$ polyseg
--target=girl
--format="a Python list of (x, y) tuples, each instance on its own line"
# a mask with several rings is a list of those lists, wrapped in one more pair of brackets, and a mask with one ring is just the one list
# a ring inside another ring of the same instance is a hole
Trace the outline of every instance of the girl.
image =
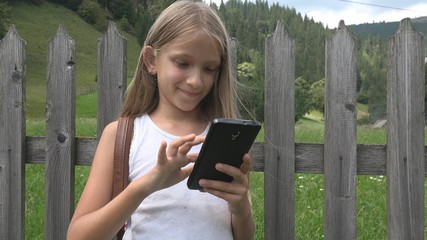
[(237, 117), (234, 102), (234, 81), (231, 75), (230, 67), (228, 35), (218, 15), (205, 4), (200, 2), (179, 1), (173, 4), (162, 13), (151, 28), (142, 49), (137, 68), (121, 116), (136, 116), (129, 160), (129, 186), (112, 201), (113, 158), (114, 144), (117, 127), (117, 121), (106, 126), (99, 142), (94, 158), (90, 175), (70, 224), (68, 232), (68, 239), (111, 239), (127, 220), (127, 229), (123, 239), (246, 239), (252, 239), (255, 229), (251, 211), (251, 205), (248, 192), (248, 177), (251, 164), (249, 156), (245, 154), (240, 169), (224, 164), (217, 164), (216, 169), (233, 177), (233, 181), (229, 183), (204, 179), (200, 181), (203, 191), (188, 190), (185, 179), (189, 176), (195, 159), (206, 134), (211, 120), (217, 117)]

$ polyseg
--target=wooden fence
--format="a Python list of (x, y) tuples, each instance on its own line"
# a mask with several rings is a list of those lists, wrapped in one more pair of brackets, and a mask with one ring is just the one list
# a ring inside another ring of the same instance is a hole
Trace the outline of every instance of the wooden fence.
[[(389, 49), (387, 95), (388, 132), (387, 145), (356, 145), (356, 138), (356, 40), (341, 21), (336, 32), (326, 40), (325, 129), (324, 144), (294, 143), (294, 110), (295, 51), (294, 41), (285, 31), (280, 21), (273, 35), (266, 39), (265, 114), (265, 141), (254, 145), (251, 151), (254, 163), (254, 171), (264, 172), (265, 186), (265, 239), (295, 239), (294, 221), (295, 216), (294, 173), (324, 173), (324, 239), (356, 239), (356, 175), (387, 175), (387, 239), (424, 239), (425, 179), (426, 173), (424, 135), (424, 58), (423, 37), (413, 29), (409, 19), (403, 19), (398, 31), (389, 41)], [(74, 209), (74, 165), (90, 165), (97, 143), (97, 138), (75, 138), (75, 69), (77, 65), (75, 55), (75, 43), (61, 26), (49, 44), (46, 104), (47, 108), (46, 137), (25, 136), (25, 44), (13, 26), (0, 44), (0, 235), (0, 239), (24, 239), (25, 185), (25, 164), (44, 163), (46, 167), (45, 191), (46, 195), (45, 228), (46, 239), (65, 239), (67, 228)], [(119, 111), (126, 86), (126, 40), (117, 33), (115, 26), (111, 24), (106, 33), (99, 41), (98, 98), (98, 134), (108, 122), (115, 119)]]

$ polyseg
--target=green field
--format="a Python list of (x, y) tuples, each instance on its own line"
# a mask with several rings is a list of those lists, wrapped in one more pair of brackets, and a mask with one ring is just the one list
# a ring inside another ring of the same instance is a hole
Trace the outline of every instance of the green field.
[[(21, 37), (26, 43), (25, 51), (26, 51), (26, 109), (27, 116), (31, 118), (44, 118), (46, 101), (46, 92), (47, 52), (49, 40), (53, 39), (60, 25), (64, 27), (70, 38), (74, 40), (76, 44), (76, 88), (77, 95), (83, 95), (92, 92), (96, 89), (96, 87), (98, 40), (104, 35), (91, 25), (86, 23), (74, 12), (60, 5), (56, 5), (48, 2), (44, 2), (40, 5), (34, 5), (23, 2), (17, 2), (12, 5), (13, 12), (11, 24), (15, 25), (17, 31)], [(128, 34), (118, 28), (118, 32), (127, 39), (128, 73), (128, 77), (132, 77), (140, 51), (140, 47), (135, 37)]]
[[(96, 137), (96, 94), (94, 90), (96, 75), (97, 43), (102, 34), (93, 27), (82, 20), (73, 12), (63, 7), (46, 2), (40, 6), (30, 5), (19, 2), (14, 4), (14, 9), (12, 21), (21, 37), (26, 41), (26, 56), (27, 67), (26, 71), (27, 97), (26, 105), (27, 123), (27, 136), (45, 136), (45, 100), (46, 64), (48, 40), (54, 36), (60, 24), (64, 26), (67, 32), (76, 42), (76, 77), (77, 85), (76, 136)], [(358, 239), (386, 239), (386, 182), (384, 176), (357, 176), (357, 215)], [(317, 174), (295, 174), (296, 210), (296, 239), (323, 239), (323, 175)], [(45, 239), (44, 234), (45, 191), (44, 186), (44, 165), (26, 164), (26, 208), (25, 233), (26, 239)], [(322, 116), (318, 113), (312, 113), (298, 122), (295, 127), (295, 142), (305, 142), (322, 143), (324, 135)], [(251, 175), (251, 186), (254, 214), (257, 226), (257, 232), (256, 239), (263, 240), (264, 210), (264, 182), (263, 173), (255, 172)], [(359, 126), (357, 132), (357, 143), (362, 144), (386, 144), (386, 134), (384, 129), (373, 129), (368, 126)], [(140, 49), (135, 38), (119, 30), (128, 40), (128, 77), (132, 77)], [(75, 175), (76, 193), (75, 199), (77, 203), (89, 173), (89, 167), (77, 166)], [(358, 106), (359, 110), (366, 112), (366, 106)], [(264, 139), (261, 133), (260, 140)]]
[[(386, 181), (384, 176), (357, 176), (357, 217), (358, 239), (386, 239)], [(296, 239), (323, 239), (323, 174), (295, 174), (296, 213), (295, 222)], [(27, 165), (26, 173), (26, 239), (44, 239), (44, 165)], [(77, 136), (96, 136), (96, 121), (94, 117), (96, 107), (93, 100), (97, 98), (95, 93), (77, 97), (78, 112), (77, 124)], [(256, 239), (261, 240), (264, 234), (264, 187), (263, 172), (253, 172), (251, 176), (251, 186), (254, 214), (257, 226)], [(310, 142), (319, 143), (323, 142), (323, 123), (316, 113), (305, 117), (296, 124), (295, 138), (297, 142)], [(386, 134), (385, 129), (374, 129), (368, 126), (359, 126), (357, 132), (358, 144), (386, 144)], [(89, 167), (77, 166), (75, 175), (76, 189), (76, 203), (78, 200), (81, 192), (89, 173)], [(36, 120), (27, 120), (27, 136), (44, 135), (44, 121)], [(258, 139), (263, 139), (262, 132)], [(84, 112), (80, 106), (84, 106)]]

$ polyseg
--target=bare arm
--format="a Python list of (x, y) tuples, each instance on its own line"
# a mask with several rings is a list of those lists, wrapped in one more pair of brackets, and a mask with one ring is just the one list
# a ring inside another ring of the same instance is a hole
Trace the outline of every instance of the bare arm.
[(144, 199), (152, 193), (156, 191), (173, 185), (181, 181), (187, 177), (191, 171), (190, 167), (181, 168), (187, 165), (189, 161), (186, 155), (193, 145), (196, 145), (202, 142), (204, 138), (200, 138), (193, 135), (188, 135), (172, 142), (168, 148), (164, 141), (159, 150), (157, 165), (145, 175), (131, 182), (126, 189), (111, 201), (112, 194), (114, 157), (114, 145), (117, 128), (117, 122), (113, 122), (106, 127), (102, 135), (97, 148), (89, 177), (69, 227), (67, 239), (111, 239)]
[(129, 217), (143, 199), (153, 191), (150, 187), (150, 177), (148, 174), (140, 180), (147, 182), (142, 186), (135, 188), (136, 183), (130, 183), (128, 187), (121, 194), (111, 201), (112, 194), (114, 155), (114, 145), (117, 128), (117, 122), (113, 122), (106, 127), (102, 135), (97, 148), (89, 177), (69, 227), (67, 239), (111, 239)]

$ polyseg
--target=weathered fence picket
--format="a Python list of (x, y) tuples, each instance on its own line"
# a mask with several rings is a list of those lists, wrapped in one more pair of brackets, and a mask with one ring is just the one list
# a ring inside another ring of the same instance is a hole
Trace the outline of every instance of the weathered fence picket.
[(356, 158), (356, 100), (357, 90), (356, 86), (357, 80), (357, 54), (356, 39), (350, 33), (345, 26), (343, 21), (341, 21), (337, 31), (326, 42), (325, 81), (325, 124), (324, 151), (324, 233), (325, 239), (356, 239), (356, 171), (357, 167)]
[(289, 36), (285, 30), (282, 22), (278, 22), (276, 29), (273, 35), (267, 38), (265, 52), (266, 57), (265, 70), (265, 119), (264, 123), (265, 133), (265, 166), (264, 173), (265, 199), (264, 197), (265, 235), (265, 239), (294, 239), (294, 200), (295, 202), (294, 189), (295, 151), (294, 142), (295, 102), (294, 92), (295, 70), (295, 61), (294, 40)]
[(99, 41), (98, 54), (98, 58), (99, 62), (97, 78), (98, 84), (98, 103), (103, 103), (98, 106), (98, 111), (97, 115), (98, 117), (97, 134), (99, 138), (106, 125), (114, 120), (118, 115), (122, 106), (124, 96), (127, 84), (127, 40), (118, 33), (114, 24), (110, 23), (107, 31)]
[(14, 26), (12, 26), (5, 37), (0, 43), (0, 149), (0, 239), (7, 239), (9, 235), (17, 239), (24, 239), (25, 191), (25, 150), (26, 146), (25, 137), (25, 88), (25, 47), (26, 43), (18, 34)]
[[(427, 149), (424, 145), (424, 56), (423, 37), (414, 31), (409, 19), (403, 19), (397, 34), (389, 41), (389, 63), (387, 92), (388, 132), (387, 145), (356, 145), (356, 42), (342, 22), (333, 36), (326, 40), (325, 95), (325, 144), (294, 143), (295, 94), (294, 90), (295, 70), (295, 44), (280, 21), (273, 35), (266, 39), (265, 118), (265, 141), (254, 144), (251, 150), (254, 171), (264, 172), (265, 184), (265, 239), (295, 239), (295, 199), (294, 173), (319, 173), (325, 176), (324, 230), (326, 239), (356, 239), (356, 175), (387, 175), (387, 239), (424, 239), (425, 181), (427, 174), (426, 154)], [(25, 136), (25, 43), (12, 26), (0, 46), (0, 239), (24, 239), (25, 164), (41, 163), (46, 165), (46, 222), (45, 233), (46, 239), (64, 239), (74, 206), (74, 165), (91, 165), (98, 138), (75, 138), (75, 69), (78, 65), (75, 58), (75, 43), (60, 26), (54, 38), (49, 42), (47, 88), (47, 116), (46, 137)], [(126, 40), (118, 34), (115, 25), (111, 24), (105, 35), (99, 40), (98, 59), (98, 132), (118, 115), (126, 87)]]
[(423, 44), (423, 37), (414, 30), (409, 19), (403, 19), (397, 32), (389, 41), (389, 48), (387, 94), (387, 112), (388, 116), (387, 141), (387, 218), (388, 228), (387, 234), (389, 239), (424, 239), (424, 215), (425, 207), (424, 190), (425, 163), (424, 128), (425, 124), (424, 110), (425, 82), (424, 59)]
[(45, 185), (46, 204), (45, 217), (46, 221), (45, 228), (45, 239), (66, 239), (66, 235), (69, 221), (74, 211), (74, 181), (75, 129), (75, 66), (76, 62), (75, 45), (75, 41), (70, 38), (63, 27), (59, 26), (56, 35), (49, 41), (48, 56), (46, 100), (46, 140)]

